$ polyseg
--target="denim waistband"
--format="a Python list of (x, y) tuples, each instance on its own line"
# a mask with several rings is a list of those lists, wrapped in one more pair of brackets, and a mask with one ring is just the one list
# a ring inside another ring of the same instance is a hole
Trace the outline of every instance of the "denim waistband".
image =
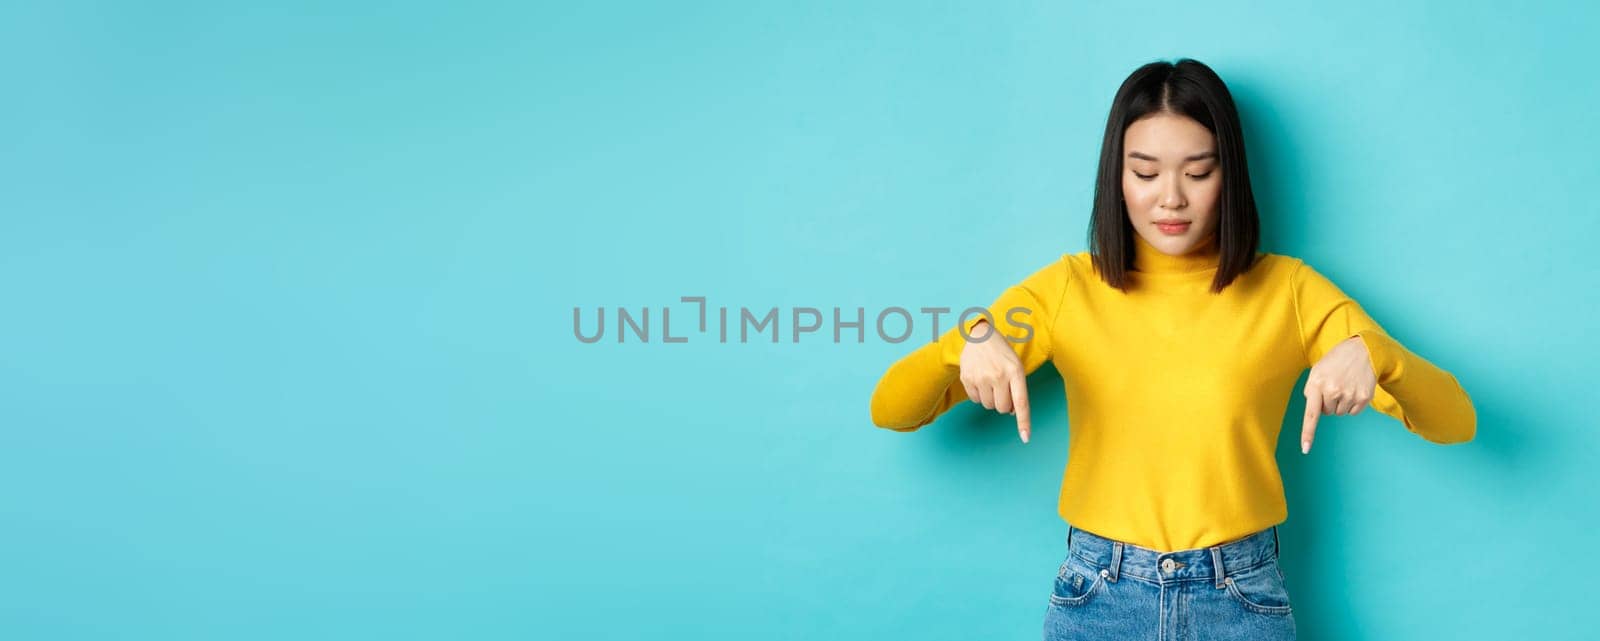
[(1240, 573), (1276, 559), (1279, 552), (1277, 526), (1272, 526), (1241, 538), (1208, 547), (1166, 552), (1162, 552), (1101, 536), (1069, 525), (1067, 539), (1069, 553), (1104, 569), (1106, 578), (1114, 583), (1122, 573), (1155, 583), (1166, 583), (1210, 579), (1220, 588), (1226, 575)]

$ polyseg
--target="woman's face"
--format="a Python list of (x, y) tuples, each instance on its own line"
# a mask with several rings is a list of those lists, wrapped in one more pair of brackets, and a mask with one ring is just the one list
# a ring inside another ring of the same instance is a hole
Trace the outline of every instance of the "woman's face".
[[(1122, 183), (1124, 201), (1133, 228), (1152, 245), (1169, 255), (1182, 255), (1213, 238), (1218, 220), (1217, 207), (1222, 181), (1214, 134), (1189, 117), (1159, 111), (1138, 120), (1125, 129)], [(1162, 225), (1162, 221), (1175, 221), (1182, 224)]]

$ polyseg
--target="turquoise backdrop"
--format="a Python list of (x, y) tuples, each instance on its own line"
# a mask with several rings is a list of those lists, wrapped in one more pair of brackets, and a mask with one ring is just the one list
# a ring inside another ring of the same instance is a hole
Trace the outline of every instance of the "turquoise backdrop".
[[(931, 336), (921, 314), (911, 342), (881, 341), (869, 323), (880, 309), (979, 305), (1060, 253), (1082, 251), (1102, 125), (1119, 81), (1143, 62), (1193, 56), (1218, 70), (1240, 103), (1269, 251), (1302, 257), (1336, 282), (1405, 345), (1459, 376), (1480, 413), (1474, 442), (1433, 446), (1379, 413), (1324, 418), (1309, 457), (1294, 442), (1303, 400), (1293, 399), (1279, 456), (1290, 501), (1283, 560), (1303, 640), (1587, 639), (1600, 429), (1594, 405), (1596, 229), (1600, 216), (1595, 5), (1467, 2), (1189, 3), (1154, 1), (1113, 8), (1111, 3), (6, 3), (0, 15), (0, 585), (0, 639), (1037, 639), (1066, 530), (1054, 509), (1069, 430), (1058, 376), (1047, 367), (1034, 375), (1034, 441), (1020, 444), (1012, 420), (967, 403), (916, 434), (872, 427), (867, 399), (886, 366)], [(696, 326), (695, 295), (715, 309), (780, 310), (781, 341), (721, 342)], [(650, 341), (578, 341), (573, 314), (648, 308)], [(866, 309), (867, 337), (832, 343), (832, 321), (792, 342), (790, 310)], [(664, 342), (662, 309), (683, 343)]]

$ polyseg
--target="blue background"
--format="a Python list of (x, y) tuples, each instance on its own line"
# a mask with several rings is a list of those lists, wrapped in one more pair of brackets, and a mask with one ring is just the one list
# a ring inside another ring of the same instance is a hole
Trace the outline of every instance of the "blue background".
[[(1593, 405), (1595, 229), (1600, 200), (1594, 61), (1600, 14), (1575, 2), (1514, 10), (1497, 3), (1143, 3), (1123, 9), (1062, 4), (924, 3), (697, 4), (115, 3), (27, 2), (0, 8), (0, 296), (0, 636), (10, 639), (1037, 639), (1066, 530), (1055, 509), (1068, 431), (1059, 377), (1048, 367), (1033, 375), (1034, 442), (1020, 444), (1012, 420), (967, 403), (915, 434), (872, 427), (867, 402), (878, 376), (917, 342), (831, 343), (830, 326), (797, 342), (720, 343), (693, 330), (691, 295), (734, 309), (986, 305), (999, 291), (1064, 252), (1082, 251), (1103, 121), (1119, 82), (1140, 63), (1189, 55), (1210, 64), (1227, 80), (1242, 110), (1268, 250), (1302, 257), (1333, 279), (1404, 344), (1460, 377), (1480, 413), (1476, 441), (1441, 448), (1378, 413), (1324, 418), (1310, 457), (1293, 443), (1303, 402), (1296, 393), (1279, 454), (1290, 499), (1283, 560), (1303, 639), (1580, 639), (1589, 605), (1600, 431)], [(650, 308), (652, 342), (582, 344), (573, 336), (573, 308)], [(663, 306), (687, 344), (660, 342)]]

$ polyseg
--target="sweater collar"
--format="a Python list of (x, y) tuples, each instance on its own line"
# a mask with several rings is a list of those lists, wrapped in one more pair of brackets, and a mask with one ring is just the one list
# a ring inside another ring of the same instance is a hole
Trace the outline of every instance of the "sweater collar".
[(1216, 269), (1220, 263), (1220, 251), (1215, 241), (1215, 235), (1210, 236), (1203, 244), (1180, 256), (1169, 255), (1152, 245), (1141, 235), (1132, 231), (1135, 243), (1135, 249), (1133, 270), (1144, 273), (1189, 273), (1210, 271)]

